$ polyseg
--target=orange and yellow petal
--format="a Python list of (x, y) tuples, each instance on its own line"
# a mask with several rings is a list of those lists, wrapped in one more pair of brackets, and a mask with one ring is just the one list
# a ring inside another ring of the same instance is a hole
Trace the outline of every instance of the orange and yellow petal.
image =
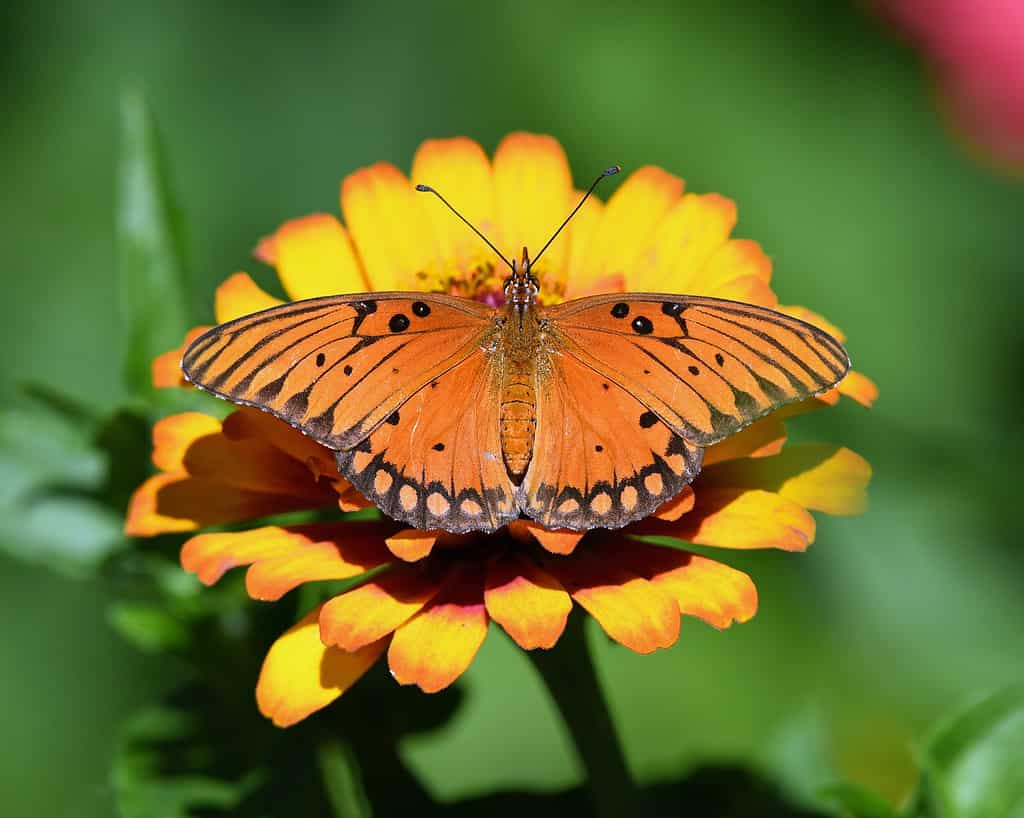
[(510, 553), (495, 558), (488, 566), (485, 582), (484, 600), (488, 615), (501, 626), (518, 645), (524, 649), (551, 648), (561, 636), (572, 607), (572, 600), (561, 584), (552, 576), (522, 554)]
[[(594, 240), (603, 217), (604, 205), (596, 196), (591, 196), (583, 205), (569, 224), (569, 246), (565, 277), (565, 298), (575, 298), (609, 292), (624, 292), (626, 287), (624, 274), (603, 275), (589, 268), (589, 246)], [(584, 192), (576, 191), (571, 198), (577, 201), (582, 198)]]
[(733, 549), (751, 549), (774, 548), (792, 551), (804, 551), (814, 540), (816, 526), (812, 515), (799, 503), (769, 491), (737, 488), (717, 488), (698, 485), (696, 489), (696, 504), (692, 511), (673, 523), (647, 522), (633, 528), (630, 532), (670, 536), (698, 544)]
[(673, 521), (677, 520), (685, 514), (692, 510), (695, 504), (695, 495), (691, 486), (687, 485), (683, 489), (678, 495), (660, 506), (653, 514), (652, 516), (660, 520)]
[(635, 652), (644, 654), (673, 645), (679, 639), (680, 611), (674, 599), (665, 591), (620, 565), (601, 561), (592, 552), (568, 560), (552, 558), (544, 565), (562, 584), (576, 602), (595, 618), (609, 637)]
[(324, 643), (350, 651), (356, 650), (391, 633), (422, 609), (440, 591), (440, 583), (426, 573), (415, 570), (405, 570), (400, 566), (388, 570), (356, 588), (329, 600), (322, 608), (320, 618), (320, 635)]
[(285, 496), (307, 501), (306, 507), (313, 508), (334, 502), (334, 492), (318, 483), (310, 472), (308, 465), (293, 458), (264, 439), (254, 438), (233, 439), (224, 434), (220, 421), (201, 413), (183, 413), (161, 419), (154, 427), (154, 463), (166, 472), (182, 470), (192, 477), (204, 478), (231, 488)]
[(255, 599), (275, 600), (304, 582), (355, 577), (390, 562), (393, 558), (381, 541), (394, 526), (376, 521), (326, 523), (283, 527), (271, 526), (237, 532), (201, 534), (188, 540), (182, 548), (181, 561), (183, 568), (194, 573), (205, 585), (218, 581), (225, 571), (236, 566), (251, 565), (246, 577), (247, 592)]
[(776, 412), (753, 423), (739, 432), (704, 450), (703, 469), (720, 462), (748, 457), (763, 457), (777, 454), (782, 451), (787, 438), (785, 426), (782, 419)]
[(152, 383), (155, 388), (162, 388), (183, 387), (188, 385), (181, 369), (181, 359), (186, 348), (212, 327), (203, 325), (196, 327), (188, 331), (181, 346), (161, 354), (152, 361), (151, 368)]
[(777, 307), (777, 298), (770, 287), (772, 267), (771, 261), (755, 241), (742, 239), (730, 239), (712, 253), (696, 278), (699, 282), (697, 292), (705, 295), (750, 303), (771, 308)]
[[(567, 157), (560, 143), (550, 136), (517, 132), (505, 137), (496, 150), (493, 161), (494, 193), (498, 224), (498, 247), (518, 257), (523, 247), (529, 248), (531, 257), (535, 257), (568, 214), (572, 206), (573, 185)], [(564, 279), (570, 241), (564, 231), (545, 252), (536, 272), (547, 281)]]
[(367, 291), (369, 284), (356, 257), (348, 234), (337, 218), (328, 214), (319, 213), (284, 222), (273, 235), (270, 252), (264, 245), (262, 257), (271, 257), (281, 283), (292, 301), (321, 296)]
[(395, 533), (387, 538), (386, 544), (391, 553), (406, 562), (415, 562), (429, 555), (438, 540), (440, 531), (428, 531), (413, 529), (405, 529)]
[(520, 527), (523, 529), (545, 549), (552, 554), (565, 555), (571, 554), (582, 539), (585, 532), (562, 529), (548, 529), (541, 525), (532, 521), (515, 521), (513, 525), (520, 523)]
[(878, 398), (879, 392), (877, 385), (868, 377), (857, 371), (851, 370), (839, 384), (837, 390), (840, 394), (851, 398), (867, 408), (871, 407)]
[[(497, 236), (491, 163), (479, 144), (465, 136), (448, 139), (436, 139), (423, 142), (414, 156), (411, 175), (412, 185), (425, 184), (434, 188), (453, 204), (468, 221), (493, 240)], [(492, 251), (441, 203), (437, 198), (430, 194), (418, 194), (418, 202), (435, 239), (438, 250), (446, 268), (469, 271), (482, 262), (495, 262)]]
[(721, 563), (686, 551), (636, 542), (623, 541), (606, 550), (607, 558), (622, 562), (656, 586), (670, 594), (676, 601), (682, 614), (696, 617), (719, 629), (728, 627), (734, 622), (746, 622), (756, 614), (758, 600), (756, 587), (748, 575)]
[(130, 502), (126, 522), (126, 532), (134, 536), (149, 536), (160, 533), (195, 530), (204, 526), (257, 518), (285, 512), (333, 505), (337, 496), (330, 487), (315, 479), (307, 466), (262, 440), (232, 440), (224, 435), (219, 421), (201, 413), (190, 412), (166, 417), (154, 425), (153, 461), (164, 472), (148, 479), (136, 490)]
[(423, 290), (439, 265), (439, 253), (432, 229), (423, 211), (420, 198), (429, 194), (415, 192), (404, 174), (391, 164), (381, 162), (354, 172), (343, 181), (341, 189), (341, 206), (345, 222), (372, 290)]
[(415, 684), (428, 693), (437, 692), (449, 686), (467, 669), (486, 638), (488, 619), (482, 595), (482, 577), (477, 570), (463, 570), (457, 578), (451, 578), (444, 589), (421, 610), (395, 631), (388, 652), (389, 669), (396, 680), (402, 685)]
[(667, 291), (709, 295), (705, 287), (713, 283), (703, 278), (703, 269), (711, 256), (725, 244), (736, 220), (736, 207), (732, 201), (716, 194), (685, 194), (661, 220), (651, 238), (644, 243), (629, 274), (629, 288), (641, 291)]
[(222, 428), (219, 420), (209, 415), (198, 412), (186, 412), (162, 418), (155, 423), (152, 430), (153, 448), (151, 458), (154, 465), (164, 472), (185, 471), (185, 458), (190, 448), (202, 439), (219, 434)]
[(165, 533), (192, 531), (209, 526), (256, 519), (283, 513), (319, 507), (325, 503), (315, 497), (291, 496), (248, 490), (228, 485), (214, 478), (196, 477), (181, 472), (158, 474), (146, 480), (133, 494), (126, 514), (125, 533), (130, 536), (153, 536)]
[(320, 609), (315, 609), (276, 640), (269, 650), (262, 667), (256, 689), (257, 704), (261, 713), (279, 727), (291, 726), (334, 701), (364, 675), (384, 651), (388, 641), (383, 639), (351, 653), (324, 645), (320, 640), (318, 624)]
[(215, 295), (215, 316), (218, 323), (222, 323), (282, 304), (281, 300), (272, 296), (257, 285), (247, 273), (239, 272), (226, 279), (217, 289)]
[(222, 430), (225, 437), (234, 441), (252, 440), (263, 441), (306, 467), (314, 479), (325, 477), (336, 483), (335, 490), (348, 490), (349, 484), (339, 478), (334, 452), (324, 447), (284, 422), (262, 411), (248, 407), (240, 407), (223, 421)]
[(656, 167), (645, 166), (632, 173), (610, 198), (596, 227), (582, 266), (594, 280), (616, 273), (625, 275), (628, 290), (642, 290), (634, 276), (637, 260), (647, 248), (660, 223), (680, 199), (684, 181)]
[(866, 488), (871, 476), (871, 467), (865, 459), (847, 448), (828, 444), (802, 444), (785, 448), (780, 454), (772, 457), (734, 461), (717, 465), (702, 472), (699, 494), (705, 486), (760, 489), (773, 492), (806, 508), (836, 515), (848, 515), (860, 513), (867, 508)]

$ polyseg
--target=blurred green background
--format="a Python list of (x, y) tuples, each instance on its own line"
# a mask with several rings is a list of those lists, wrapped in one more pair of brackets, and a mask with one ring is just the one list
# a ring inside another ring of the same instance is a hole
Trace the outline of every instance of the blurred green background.
[[(12, 4), (0, 33), (4, 115), (0, 167), (5, 249), (0, 396), (10, 404), (24, 379), (57, 382), (88, 403), (111, 409), (122, 400), (114, 231), (119, 95), (125, 86), (143, 87), (157, 113), (187, 225), (193, 323), (210, 320), (214, 285), (241, 268), (273, 288), (269, 272), (248, 258), (255, 241), (289, 217), (337, 208), (338, 181), (358, 167), (384, 158), (406, 168), (423, 138), (466, 134), (492, 150), (504, 133), (521, 128), (560, 138), (580, 184), (609, 164), (658, 164), (686, 178), (689, 190), (722, 192), (740, 204), (738, 235), (758, 239), (773, 259), (781, 301), (812, 306), (845, 329), (856, 367), (878, 381), (882, 398), (870, 413), (851, 403), (795, 422), (794, 436), (842, 441), (874, 465), (870, 513), (854, 519), (820, 518), (818, 541), (808, 554), (723, 555), (758, 580), (762, 608), (754, 621), (721, 634), (691, 621), (675, 649), (644, 658), (595, 638), (601, 672), (635, 773), (645, 782), (715, 760), (801, 766), (825, 754), (843, 773), (897, 799), (913, 785), (912, 742), (937, 718), (973, 696), (1023, 677), (1024, 598), (1017, 491), (1021, 436), (1024, 187), (979, 165), (945, 130), (919, 59), (857, 4), (696, 0), (630, 5), (588, 2), (475, 4), (165, 3), (106, 0), (95, 3)], [(5, 815), (106, 816), (114, 811), (107, 775), (119, 726), (129, 713), (175, 683), (181, 669), (125, 645), (106, 624), (107, 583), (58, 578), (43, 567), (0, 556), (5, 654), (0, 679), (5, 724), (0, 756), (0, 801)], [(500, 787), (559, 788), (579, 779), (574, 756), (529, 662), (494, 632), (464, 679), (465, 704), (446, 728), (406, 743), (402, 753), (433, 794), (448, 799)]]

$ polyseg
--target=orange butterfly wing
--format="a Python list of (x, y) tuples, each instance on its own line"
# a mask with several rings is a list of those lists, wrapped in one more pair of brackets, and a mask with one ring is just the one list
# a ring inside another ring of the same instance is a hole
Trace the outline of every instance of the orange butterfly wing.
[(561, 354), (592, 370), (595, 378), (603, 378), (627, 391), (677, 434), (700, 446), (709, 447), (781, 406), (811, 397), (836, 385), (849, 370), (849, 358), (844, 348), (832, 336), (809, 324), (776, 311), (743, 303), (704, 297), (661, 294), (608, 294), (570, 301), (547, 310), (552, 344)]
[(229, 401), (266, 410), (331, 449), (348, 449), (359, 443), (418, 391), (480, 350), (494, 330), (494, 310), (476, 302), (438, 294), (372, 293), (309, 299), (265, 310), (215, 327), (191, 344), (182, 358), (184, 377), (197, 386)]
[(555, 356), (549, 375), (541, 380), (537, 401), (537, 425), (533, 459), (521, 487), (521, 503), (526, 513), (546, 527), (584, 530), (596, 527), (617, 528), (647, 515), (680, 492), (698, 474), (704, 450), (679, 436), (626, 390), (592, 370), (570, 355)]
[(336, 453), (339, 469), (363, 494), (387, 514), (421, 529), (443, 529), (456, 533), (478, 530), (494, 530), (519, 516), (515, 492), (503, 462), (499, 432), (499, 374), (492, 359), (480, 354), (471, 356), (427, 385), (354, 448)]
[(815, 327), (772, 310), (720, 299), (658, 294), (610, 294), (567, 302), (544, 311), (552, 357), (548, 374), (540, 379), (534, 457), (523, 483), (521, 502), (527, 514), (546, 526), (580, 530), (595, 527), (615, 528), (649, 515), (693, 480), (702, 465), (702, 447), (710, 446), (783, 405), (809, 397), (835, 385), (850, 367), (847, 353), (835, 339)]

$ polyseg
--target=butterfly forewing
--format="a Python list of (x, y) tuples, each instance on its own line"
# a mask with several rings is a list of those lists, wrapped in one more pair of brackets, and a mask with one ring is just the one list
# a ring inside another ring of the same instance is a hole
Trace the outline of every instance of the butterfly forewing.
[(849, 358), (840, 344), (827, 333), (807, 323), (775, 311), (742, 303), (703, 297), (654, 294), (609, 294), (567, 302), (547, 310), (552, 346), (592, 371), (594, 378), (603, 378), (628, 392), (678, 434), (701, 447), (712, 445), (779, 407), (815, 395), (837, 384), (849, 369)]
[(196, 340), (186, 351), (181, 365), (187, 379), (199, 387), (236, 403), (255, 406), (279, 417), (331, 449), (346, 449), (356, 445), (414, 394), (466, 358), (478, 353), (494, 329), (494, 310), (475, 302), (436, 294), (374, 293), (314, 299), (283, 305), (220, 325)]

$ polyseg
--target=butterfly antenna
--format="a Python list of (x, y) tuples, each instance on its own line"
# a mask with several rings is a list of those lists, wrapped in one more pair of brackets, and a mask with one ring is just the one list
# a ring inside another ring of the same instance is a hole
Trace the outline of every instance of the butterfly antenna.
[(602, 172), (595, 180), (576, 206), (557, 229), (548, 241), (532, 260), (531, 264), (535, 265), (544, 251), (548, 248), (563, 229), (575, 215), (594, 191), (598, 184), (605, 178), (620, 172), (621, 166), (615, 165)]
[(419, 192), (426, 192), (434, 194), (464, 223), (490, 247), (509, 267), (514, 272), (516, 267), (499, 251), (497, 247), (447, 201), (436, 189), (424, 184), (417, 184), (415, 189)]

